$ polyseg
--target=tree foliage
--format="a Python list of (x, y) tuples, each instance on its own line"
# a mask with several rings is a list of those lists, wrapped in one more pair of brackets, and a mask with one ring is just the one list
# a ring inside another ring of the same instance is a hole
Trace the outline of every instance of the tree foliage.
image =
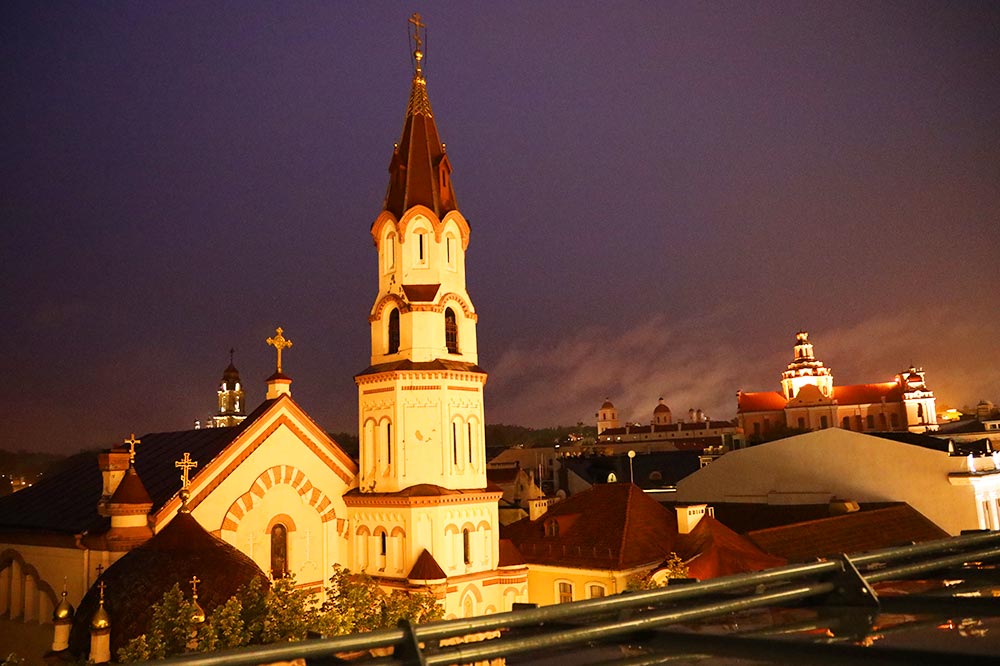
[(186, 598), (176, 583), (153, 608), (153, 615), (146, 633), (133, 639), (119, 651), (118, 660), (124, 662), (161, 659), (193, 651), (215, 651), (251, 645), (302, 640), (310, 633), (333, 635), (364, 632), (395, 627), (402, 618), (416, 623), (439, 619), (444, 611), (430, 592), (385, 592), (370, 575), (353, 573), (337, 564), (326, 588), (326, 600), (320, 607), (315, 603), (313, 593), (297, 588), (293, 576), (276, 580), (269, 589), (256, 580), (217, 608), (200, 624), (191, 623), (195, 605)]
[(665, 586), (669, 579), (680, 579), (689, 577), (689, 568), (677, 554), (672, 552), (662, 564), (645, 572), (639, 572), (632, 574), (627, 578), (625, 591), (634, 591), (654, 589)]

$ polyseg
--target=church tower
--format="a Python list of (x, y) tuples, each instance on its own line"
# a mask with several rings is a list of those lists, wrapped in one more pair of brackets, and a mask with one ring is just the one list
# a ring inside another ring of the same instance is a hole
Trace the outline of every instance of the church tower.
[(824, 363), (815, 358), (813, 346), (809, 339), (807, 331), (799, 331), (796, 335), (796, 343), (794, 347), (794, 357), (792, 362), (788, 364), (787, 370), (783, 372), (781, 380), (782, 392), (786, 400), (790, 400), (796, 396), (801, 388), (807, 384), (816, 386), (824, 397), (832, 398), (834, 394), (833, 378), (830, 369), (824, 366)]
[(422, 66), (422, 40), (417, 27), (413, 80), (400, 142), (395, 146), (389, 167), (389, 182), (383, 208), (370, 229), (378, 256), (379, 291), (369, 316), (371, 336), (371, 366), (355, 377), (359, 389), (360, 487), (363, 492), (394, 492), (418, 484), (431, 484), (453, 489), (486, 487), (483, 394), (487, 375), (478, 365), (476, 333), (477, 315), (466, 288), (465, 255), (469, 242), (469, 225), (458, 209), (451, 180), (451, 166), (432, 113)]
[(244, 393), (241, 383), (239, 372), (233, 362), (234, 349), (230, 349), (230, 362), (223, 374), (218, 391), (218, 412), (212, 417), (213, 427), (225, 427), (237, 425), (246, 418), (245, 410)]
[(446, 617), (465, 617), (509, 610), (514, 602), (526, 601), (527, 572), (523, 564), (500, 561), (498, 505), (502, 492), (487, 488), (483, 389), (488, 375), (479, 367), (476, 335), (477, 315), (466, 287), (465, 258), (471, 231), (458, 209), (451, 179), (452, 168), (431, 107), (423, 67), (424, 26), (418, 13), (410, 17), (414, 72), (401, 136), (393, 151), (383, 209), (369, 229), (377, 252), (378, 293), (369, 315), (371, 346), (370, 366), (354, 377), (358, 387), (360, 456), (358, 488), (345, 495), (352, 548), (351, 569), (373, 575), (385, 589), (431, 588), (443, 604)]

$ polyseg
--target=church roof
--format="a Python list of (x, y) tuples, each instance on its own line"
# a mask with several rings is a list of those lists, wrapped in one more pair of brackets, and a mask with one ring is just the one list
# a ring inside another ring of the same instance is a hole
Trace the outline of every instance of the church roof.
[(417, 205), (422, 205), (432, 210), (439, 219), (457, 207), (450, 177), (451, 167), (438, 131), (427, 93), (427, 85), (421, 67), (422, 55), (419, 42), (415, 55), (417, 63), (400, 141), (395, 147), (389, 167), (390, 178), (384, 203), (384, 209), (393, 213), (399, 220), (404, 212)]
[(902, 388), (895, 382), (884, 382), (878, 383), (841, 386), (834, 386), (834, 397), (840, 405), (879, 403), (884, 397), (887, 402), (897, 402), (902, 400)]
[[(104, 485), (98, 462), (98, 452), (85, 452), (72, 457), (59, 473), (46, 477), (29, 488), (0, 499), (0, 531), (22, 530), (77, 534), (84, 532), (99, 533), (108, 528), (109, 520), (99, 515), (96, 508)], [(143, 434), (136, 448), (135, 469), (153, 505), (153, 513), (177, 493), (180, 487), (178, 472), (173, 463), (185, 452), (189, 452), (192, 459), (200, 462), (202, 468), (216, 456), (269, 408), (274, 401), (266, 400), (238, 426)], [(126, 489), (131, 497), (139, 491), (130, 484)]]
[(113, 494), (110, 500), (111, 504), (151, 504), (152, 500), (149, 495), (142, 481), (136, 472), (134, 467), (130, 467)]
[(779, 392), (769, 391), (771, 392), (740, 392), (738, 395), (738, 411), (743, 412), (766, 411), (778, 411), (783, 410), (787, 402), (786, 398)]
[(409, 573), (406, 579), (415, 581), (424, 580), (443, 580), (448, 577), (430, 552), (425, 548), (420, 555)]
[[(158, 534), (111, 565), (98, 579), (105, 583), (105, 607), (110, 617), (112, 654), (146, 629), (152, 616), (152, 608), (174, 584), (178, 584), (188, 600), (191, 594), (190, 580), (196, 575), (201, 582), (198, 587), (198, 602), (208, 615), (254, 579), (267, 588), (267, 577), (250, 558), (232, 546), (208, 533), (191, 514), (179, 513)], [(88, 622), (98, 606), (98, 589), (95, 583), (81, 601), (71, 634), (71, 650), (78, 655), (85, 654), (89, 647)]]
[(486, 374), (485, 370), (476, 364), (472, 363), (442, 359), (436, 359), (432, 361), (416, 362), (408, 359), (404, 359), (370, 366), (356, 375), (358, 377), (386, 372), (405, 371), (454, 371)]

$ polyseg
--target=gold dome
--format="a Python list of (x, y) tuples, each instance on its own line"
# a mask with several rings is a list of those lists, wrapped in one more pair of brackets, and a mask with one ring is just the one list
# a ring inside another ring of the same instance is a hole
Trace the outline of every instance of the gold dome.
[(206, 618), (205, 612), (197, 601), (198, 600), (194, 600), (193, 603), (194, 609), (191, 616), (191, 622), (194, 624), (200, 624), (205, 622)]
[(102, 600), (90, 623), (91, 629), (96, 630), (108, 629), (110, 626), (110, 619), (108, 614), (104, 607)]
[(66, 591), (63, 591), (61, 599), (53, 613), (53, 621), (58, 622), (62, 620), (72, 620), (74, 616), (74, 608), (68, 601)]

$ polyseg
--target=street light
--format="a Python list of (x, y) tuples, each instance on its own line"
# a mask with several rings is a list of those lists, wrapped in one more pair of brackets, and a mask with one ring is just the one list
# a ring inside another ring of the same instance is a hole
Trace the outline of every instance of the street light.
[(637, 453), (633, 450), (629, 450), (627, 455), (629, 459), (630, 473), (630, 483), (634, 484), (633, 464), (633, 460)]

